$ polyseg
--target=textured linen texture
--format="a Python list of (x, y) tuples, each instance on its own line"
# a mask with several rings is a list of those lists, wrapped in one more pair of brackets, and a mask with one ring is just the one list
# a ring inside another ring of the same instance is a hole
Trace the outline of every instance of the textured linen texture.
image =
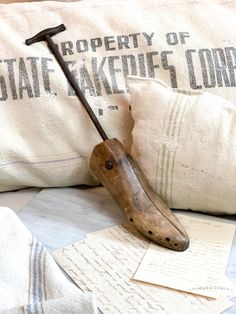
[(0, 144), (0, 191), (10, 190), (31, 186), (67, 186), (81, 184), (97, 184), (98, 182), (89, 170), (89, 161), (93, 147), (102, 140), (81, 105), (78, 101), (45, 42), (39, 42), (31, 46), (25, 46), (24, 40), (34, 35), (43, 29), (65, 23), (67, 30), (54, 36), (54, 40), (72, 72), (76, 77), (81, 88), (110, 138), (117, 137), (129, 150), (131, 143), (131, 132), (133, 124), (129, 108), (125, 79), (127, 74), (159, 78), (174, 88), (204, 90), (208, 89), (235, 102), (236, 37), (235, 3), (231, 1), (177, 1), (135, 0), (129, 1), (107, 0), (93, 1), (88, 0), (76, 2), (44, 2), (5, 4), (0, 5)]
[(236, 106), (225, 99), (207, 92), (199, 93), (171, 89), (161, 82), (153, 79), (141, 79), (132, 77), (128, 80), (131, 97), (132, 114), (135, 121), (133, 132), (132, 154), (140, 166), (150, 184), (158, 195), (167, 202), (171, 208), (190, 209), (205, 212), (221, 214), (221, 213), (236, 214)]
[(50, 254), (49, 254), (41, 243), (37, 241), (12, 210), (8, 208), (0, 207), (0, 219), (1, 223), (0, 236), (0, 248), (1, 246), (0, 256), (0, 314), (20, 314), (24, 313), (53, 314), (76, 313), (93, 314), (97, 313), (97, 309), (95, 295), (90, 292), (83, 292), (69, 280), (65, 276)]

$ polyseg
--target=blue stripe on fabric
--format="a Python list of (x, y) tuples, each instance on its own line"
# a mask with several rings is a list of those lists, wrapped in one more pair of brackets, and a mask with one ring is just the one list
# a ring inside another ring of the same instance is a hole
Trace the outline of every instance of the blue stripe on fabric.
[(38, 264), (38, 259), (39, 247), (39, 243), (37, 242), (35, 246), (35, 249), (33, 259), (33, 300), (34, 314), (39, 314), (37, 307), (37, 294), (38, 276), (38, 270), (37, 272)]
[(43, 266), (43, 256), (44, 248), (40, 243), (41, 247), (38, 259), (38, 279), (39, 283), (38, 292), (38, 302), (42, 302), (42, 293), (44, 286), (43, 288), (44, 281), (42, 268)]
[(33, 314), (32, 309), (32, 304), (28, 304), (30, 305), (27, 305), (27, 313), (29, 314)]
[(44, 286), (44, 277), (43, 268), (44, 256), (45, 250), (42, 244), (38, 242), (37, 242), (33, 245), (32, 254), (32, 267), (31, 271), (32, 281), (32, 303), (28, 305), (26, 309), (28, 314), (39, 314), (40, 312), (40, 306), (42, 301), (42, 297)]

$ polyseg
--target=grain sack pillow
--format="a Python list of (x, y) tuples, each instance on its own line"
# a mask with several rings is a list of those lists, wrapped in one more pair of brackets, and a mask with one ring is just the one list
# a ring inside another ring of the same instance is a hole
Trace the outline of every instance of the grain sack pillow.
[(39, 42), (27, 47), (23, 42), (43, 29), (65, 23), (67, 30), (54, 36), (54, 40), (85, 95), (109, 137), (117, 137), (129, 150), (131, 143), (131, 132), (133, 123), (128, 102), (128, 90), (124, 79), (128, 74), (161, 79), (173, 88), (196, 90), (208, 90), (235, 102), (236, 96), (236, 31), (236, 22), (235, 15), (236, 3), (222, 0), (207, 1), (175, 0), (134, 0), (130, 1), (116, 0), (61, 2), (50, 1), (26, 3), (0, 4), (0, 191), (10, 190), (30, 186), (66, 186), (80, 184), (97, 184), (97, 181), (89, 170), (89, 159), (94, 146), (102, 140), (78, 101), (45, 42)]
[(133, 137), (132, 154), (151, 185), (157, 194), (168, 203), (171, 208), (188, 209), (217, 214), (236, 214), (236, 106), (222, 97), (206, 92), (200, 93), (191, 91), (173, 90), (158, 80), (131, 77), (128, 81), (131, 98), (132, 114), (135, 121), (134, 128), (132, 133)]

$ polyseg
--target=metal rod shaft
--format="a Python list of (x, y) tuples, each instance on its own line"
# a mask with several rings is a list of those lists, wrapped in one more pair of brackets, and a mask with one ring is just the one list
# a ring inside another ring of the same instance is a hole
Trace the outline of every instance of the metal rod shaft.
[(97, 118), (90, 106), (81, 90), (78, 85), (75, 78), (69, 69), (68, 66), (62, 57), (53, 41), (49, 35), (46, 35), (45, 38), (48, 44), (48, 45), (59, 64), (65, 75), (75, 92), (77, 96), (82, 103), (90, 117), (96, 128), (104, 141), (108, 139), (108, 137), (105, 132)]

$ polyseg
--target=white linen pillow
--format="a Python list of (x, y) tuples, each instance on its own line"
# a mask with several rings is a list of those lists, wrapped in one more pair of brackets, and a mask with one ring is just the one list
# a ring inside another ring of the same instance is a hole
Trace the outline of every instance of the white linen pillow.
[(133, 123), (129, 108), (125, 78), (128, 74), (161, 78), (169, 85), (185, 89), (209, 90), (234, 101), (236, 96), (236, 32), (231, 31), (236, 28), (235, 12), (236, 3), (219, 0), (210, 1), (172, 0), (135, 0), (129, 1), (111, 0), (62, 2), (51, 1), (0, 5), (0, 135), (0, 191), (10, 190), (30, 186), (64, 186), (80, 184), (98, 184), (88, 166), (93, 147), (102, 140), (68, 85), (55, 59), (49, 51), (45, 42), (40, 42), (28, 47), (24, 43), (25, 39), (34, 35), (43, 29), (65, 23), (67, 30), (55, 36), (54, 41), (58, 44), (58, 48), (69, 65), (109, 137), (117, 137), (129, 151), (131, 143), (131, 132)]
[(134, 120), (132, 154), (151, 185), (157, 194), (168, 203), (171, 208), (184, 209), (220, 214), (236, 214), (236, 106), (220, 96), (205, 92), (201, 93), (188, 91), (173, 90), (158, 80), (131, 77), (128, 81), (130, 93), (132, 112)]

